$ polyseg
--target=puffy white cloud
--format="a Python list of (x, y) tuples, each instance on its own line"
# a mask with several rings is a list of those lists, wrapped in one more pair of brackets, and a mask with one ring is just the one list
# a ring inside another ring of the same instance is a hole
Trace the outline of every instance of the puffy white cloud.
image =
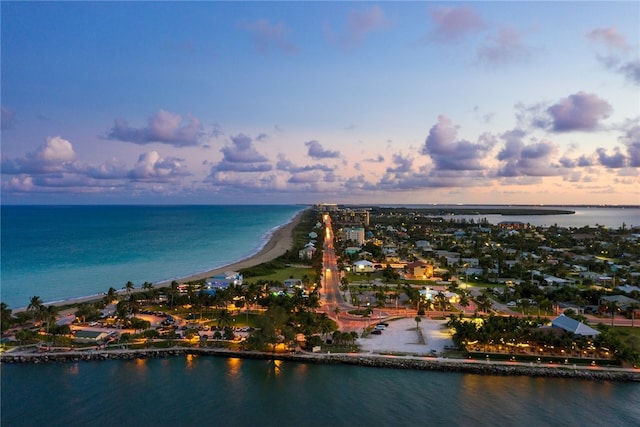
[(481, 162), (487, 155), (495, 143), (495, 139), (490, 134), (484, 134), (479, 137), (477, 143), (473, 143), (465, 140), (456, 140), (457, 134), (457, 128), (448, 117), (442, 115), (438, 117), (438, 122), (431, 128), (421, 152), (422, 154), (429, 155), (433, 161), (437, 170), (478, 170), (484, 167)]
[(173, 180), (178, 177), (188, 175), (186, 168), (182, 163), (181, 159), (171, 157), (162, 159), (157, 151), (151, 151), (140, 155), (134, 167), (128, 175), (135, 180), (140, 181), (166, 182)]
[(34, 151), (21, 158), (9, 159), (3, 159), (2, 164), (2, 174), (19, 174), (23, 173), (34, 174), (43, 174), (55, 172), (72, 171), (77, 167), (74, 163), (76, 156), (71, 142), (59, 136), (48, 137), (44, 143)]
[(548, 114), (551, 116), (553, 130), (558, 132), (575, 131), (588, 131), (597, 129), (601, 121), (609, 117), (613, 110), (610, 104), (593, 94), (589, 94), (581, 91), (561, 100), (547, 109)]
[(114, 125), (108, 132), (107, 137), (108, 139), (134, 143), (138, 144), (161, 143), (177, 146), (192, 146), (199, 145), (203, 130), (202, 124), (198, 118), (189, 116), (185, 117), (161, 109), (149, 118), (146, 127), (140, 128), (131, 127), (126, 120), (121, 119), (117, 119)]
[(315, 140), (310, 140), (312, 141), (305, 142), (305, 146), (307, 146), (308, 150), (307, 154), (312, 158), (316, 159), (331, 158), (340, 158), (340, 152), (338, 151), (325, 150), (319, 142)]

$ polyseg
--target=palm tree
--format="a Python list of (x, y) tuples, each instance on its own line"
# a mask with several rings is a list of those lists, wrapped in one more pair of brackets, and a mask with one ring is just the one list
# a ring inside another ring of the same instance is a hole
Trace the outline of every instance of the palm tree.
[(43, 303), (40, 297), (38, 296), (32, 296), (30, 300), (30, 302), (27, 308), (28, 311), (33, 311), (34, 313), (34, 319), (38, 320), (39, 319), (43, 308)]
[(338, 306), (336, 306), (333, 311), (336, 315), (337, 320), (339, 317), (340, 311), (341, 313), (341, 308)]
[(486, 313), (488, 313), (489, 309), (493, 306), (491, 299), (486, 296), (486, 295), (482, 294), (476, 298), (476, 302), (479, 309)]
[(52, 305), (48, 305), (50, 306), (43, 306), (42, 311), (43, 321), (46, 321), (47, 325), (47, 335), (49, 332), (51, 323), (55, 322), (56, 318), (57, 311), (58, 311), (56, 307)]
[(128, 281), (125, 286), (125, 287), (127, 294), (131, 294), (130, 293), (135, 287), (135, 285), (130, 281)]
[(614, 324), (614, 320), (615, 314), (619, 310), (619, 306), (617, 301), (607, 301), (604, 306), (606, 312), (611, 314), (611, 326), (615, 325)]
[(231, 323), (231, 316), (230, 312), (226, 309), (222, 309), (219, 313), (218, 318), (218, 327), (220, 327), (223, 325), (229, 326)]
[(630, 312), (632, 321), (631, 326), (634, 327), (635, 312), (640, 308), (640, 303), (636, 302), (633, 302), (628, 305), (628, 311)]
[(463, 308), (463, 313), (467, 307), (470, 305), (470, 301), (469, 298), (466, 293), (462, 293), (461, 297), (460, 295), (459, 305)]

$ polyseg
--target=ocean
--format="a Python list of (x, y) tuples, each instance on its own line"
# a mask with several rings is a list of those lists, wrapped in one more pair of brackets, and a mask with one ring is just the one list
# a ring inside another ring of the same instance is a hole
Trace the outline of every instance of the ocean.
[(120, 290), (130, 280), (138, 289), (145, 281), (156, 283), (206, 271), (241, 260), (257, 252), (268, 240), (273, 231), (293, 218), (304, 206), (296, 205), (246, 206), (1, 206), (0, 297), (12, 309), (27, 307), (31, 296), (39, 296), (45, 303), (105, 293), (110, 287)]
[[(90, 424), (125, 426), (191, 426), (198, 425), (251, 426), (292, 425), (325, 426), (493, 426), (497, 425), (558, 426), (593, 425), (637, 426), (640, 419), (640, 385), (547, 378), (496, 377), (454, 373), (430, 372), (212, 357), (177, 357), (160, 359), (1, 366), (0, 423), (3, 427), (24, 426), (85, 426)], [(236, 261), (258, 251), (274, 229), (290, 220), (303, 206), (2, 206), (1, 297), (10, 308), (25, 307), (33, 294), (49, 302), (105, 292), (111, 286), (120, 290), (129, 279), (139, 287), (143, 281), (157, 282), (201, 272)], [(571, 215), (548, 217), (559, 225)], [(606, 218), (599, 218), (591, 224), (606, 224)]]
[(157, 359), (84, 362), (64, 364), (2, 365), (1, 423), (3, 427), (108, 425), (113, 426), (339, 426), (580, 426), (637, 426), (640, 419), (640, 385), (632, 383), (617, 383), (545, 378), (513, 377), (494, 377), (468, 374), (386, 369), (339, 365), (318, 365), (294, 362), (194, 356)]

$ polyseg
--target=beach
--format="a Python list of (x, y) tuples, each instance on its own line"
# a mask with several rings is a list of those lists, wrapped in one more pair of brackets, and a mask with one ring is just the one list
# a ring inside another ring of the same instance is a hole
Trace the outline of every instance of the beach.
[[(275, 230), (265, 245), (257, 252), (251, 256), (240, 261), (206, 271), (183, 277), (175, 280), (182, 283), (204, 279), (220, 274), (231, 271), (236, 271), (258, 265), (272, 260), (284, 254), (288, 250), (292, 248), (294, 243), (293, 236), (293, 232), (305, 211), (304, 209), (295, 215), (290, 221)], [(95, 301), (100, 299), (103, 295), (91, 295), (83, 297), (72, 298), (54, 302), (48, 302), (43, 305), (60, 307), (70, 305)], [(156, 288), (169, 287), (172, 281), (168, 280), (153, 284)], [(26, 310), (26, 306), (12, 310), (15, 312), (20, 312)], [(119, 289), (116, 294), (124, 294), (127, 290)], [(142, 289), (136, 288), (131, 292), (142, 292)]]

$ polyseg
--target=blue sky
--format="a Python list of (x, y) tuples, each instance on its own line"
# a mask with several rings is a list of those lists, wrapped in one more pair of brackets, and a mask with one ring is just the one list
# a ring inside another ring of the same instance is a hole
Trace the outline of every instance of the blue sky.
[(113, 2), (8, 2), (1, 2), (2, 35), (2, 203), (435, 203), (640, 204), (640, 4), (636, 2)]

